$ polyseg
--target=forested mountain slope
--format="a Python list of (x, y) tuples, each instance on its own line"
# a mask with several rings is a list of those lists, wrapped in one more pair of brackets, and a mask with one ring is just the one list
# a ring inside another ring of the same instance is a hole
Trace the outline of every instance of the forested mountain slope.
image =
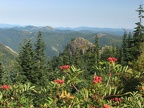
[(92, 31), (88, 31), (84, 30), (79, 31), (65, 30), (61, 30), (55, 29), (49, 26), (43, 27), (28, 26), (26, 27), (21, 27), (5, 28), (1, 28), (0, 31), (0, 42), (8, 46), (13, 49), (13, 50), (17, 52), (19, 51), (20, 43), (24, 41), (25, 38), (30, 38), (34, 43), (36, 40), (36, 38), (38, 31), (41, 31), (46, 44), (46, 54), (50, 57), (56, 56), (60, 53), (58, 52), (62, 52), (64, 48), (71, 40), (72, 39), (79, 37), (81, 37), (88, 40), (93, 43), (94, 41), (95, 36), (98, 35), (99, 41), (99, 45), (101, 46), (108, 45), (112, 45), (112, 44), (116, 45), (120, 45), (122, 41), (122, 36), (105, 33), (101, 33)]
[(1, 43), (0, 44), (0, 60), (5, 64), (9, 61), (14, 60), (17, 56), (18, 54), (10, 48), (9, 47), (4, 45)]

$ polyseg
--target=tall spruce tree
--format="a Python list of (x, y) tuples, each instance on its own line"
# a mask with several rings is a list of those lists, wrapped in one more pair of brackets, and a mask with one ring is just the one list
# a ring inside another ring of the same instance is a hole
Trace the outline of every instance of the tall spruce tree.
[(70, 61), (71, 63), (70, 58), (71, 57), (70, 52), (67, 48), (68, 44), (64, 49), (63, 53), (61, 55), (62, 58), (61, 59), (63, 60), (63, 64), (61, 65), (70, 65), (71, 64)]
[(144, 41), (144, 26), (142, 24), (142, 20), (143, 16), (142, 14), (144, 11), (142, 5), (143, 4), (140, 4), (138, 10), (135, 10), (138, 12), (139, 22), (135, 23), (136, 25), (137, 26), (133, 29), (135, 29), (133, 33), (133, 37), (131, 33), (129, 33), (129, 35), (126, 39), (126, 33), (124, 33), (123, 42), (122, 51), (123, 55), (122, 53), (121, 58), (124, 64), (125, 61), (125, 63), (130, 65), (134, 65), (135, 62), (141, 54), (142, 52), (142, 47), (143, 49), (142, 45)]
[(132, 42), (133, 46), (132, 48), (133, 50), (132, 54), (135, 56), (133, 56), (134, 58), (132, 59), (136, 60), (137, 60), (137, 59), (140, 55), (142, 53), (141, 49), (141, 45), (144, 41), (144, 26), (142, 25), (142, 21), (143, 15), (142, 14), (144, 11), (142, 5), (141, 3), (138, 9), (139, 10), (135, 10), (138, 12), (139, 22), (135, 23), (137, 25), (134, 32), (133, 39), (133, 44)]
[(128, 38), (126, 30), (125, 31), (123, 37), (123, 41), (122, 48), (120, 54), (121, 52), (121, 61), (120, 61), (122, 65), (126, 65), (127, 63), (127, 59), (128, 53), (127, 55), (128, 42)]
[(131, 32), (130, 32), (127, 39), (127, 64), (128, 62), (128, 61), (132, 61), (133, 60), (133, 56), (132, 53), (129, 53), (132, 51), (133, 45), (133, 37), (132, 39), (133, 36)]
[(31, 40), (29, 39), (25, 39), (24, 43), (20, 45), (22, 46), (21, 47), (18, 58), (19, 68), (19, 70), (17, 74), (16, 81), (23, 83), (27, 82), (31, 82), (34, 83), (35, 81), (34, 76), (33, 78), (34, 70), (34, 52), (32, 48)]
[(96, 34), (95, 41), (95, 64), (98, 65), (99, 63), (100, 57), (99, 53), (99, 49), (98, 36)]
[(49, 63), (45, 60), (47, 60), (45, 53), (46, 46), (44, 40), (43, 40), (41, 32), (38, 32), (37, 39), (35, 46), (35, 58), (34, 56), (35, 60), (35, 64), (34, 68), (35, 74), (35, 78), (37, 79), (35, 83), (42, 86), (46, 85), (48, 79), (47, 74), (47, 68), (48, 70), (47, 65), (48, 67), (47, 63)]
[(30, 39), (25, 39), (24, 43), (20, 45), (22, 46), (21, 47), (18, 58), (19, 68), (19, 72), (17, 74), (16, 80), (22, 83), (25, 83), (26, 81), (36, 85), (42, 86), (46, 85), (46, 84), (48, 80), (47, 73), (47, 69), (48, 69), (47, 67), (49, 62), (45, 61), (47, 60), (45, 53), (46, 46), (42, 37), (41, 32), (38, 32), (37, 40), (35, 45), (35, 49), (33, 49), (32, 44)]
[(46, 46), (44, 40), (43, 40), (41, 32), (39, 31), (37, 36), (37, 40), (35, 46), (36, 47), (35, 50), (35, 60), (41, 63), (44, 63), (46, 58), (45, 52)]

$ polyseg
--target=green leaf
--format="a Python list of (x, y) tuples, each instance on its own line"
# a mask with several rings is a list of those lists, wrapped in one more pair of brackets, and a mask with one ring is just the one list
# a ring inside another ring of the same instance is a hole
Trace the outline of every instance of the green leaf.
[(2, 99), (3, 95), (0, 91), (0, 101)]
[(117, 88), (114, 88), (114, 93), (113, 94), (115, 95), (117, 91)]
[(109, 86), (109, 96), (111, 93), (111, 86)]
[(137, 103), (139, 107), (140, 108), (142, 108), (141, 104), (143, 104), (139, 101), (137, 101)]

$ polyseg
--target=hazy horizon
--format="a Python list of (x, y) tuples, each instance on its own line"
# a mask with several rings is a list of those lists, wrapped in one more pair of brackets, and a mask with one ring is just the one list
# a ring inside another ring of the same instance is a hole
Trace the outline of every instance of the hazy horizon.
[(118, 0), (120, 1), (112, 0), (99, 0), (101, 1), (93, 0), (90, 1), (86, 0), (75, 0), (71, 1), (67, 0), (43, 0), (39, 1), (33, 0), (20, 0), (22, 1), (14, 0), (2, 0), (0, 5), (1, 9), (0, 11), (1, 15), (0, 19), (0, 23), (13, 25), (28, 26), (26, 25), (39, 26), (50, 26), (55, 28), (56, 27), (67, 27), (71, 28), (82, 27), (88, 27), (109, 28), (117, 28), (132, 29), (136, 27), (135, 23), (139, 21), (138, 17), (138, 13), (134, 10), (137, 10), (140, 4), (140, 0)]

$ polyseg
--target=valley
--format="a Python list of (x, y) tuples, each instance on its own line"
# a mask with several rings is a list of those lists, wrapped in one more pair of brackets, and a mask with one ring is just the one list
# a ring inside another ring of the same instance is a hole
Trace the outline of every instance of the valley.
[(101, 47), (107, 45), (121, 45), (122, 41), (122, 38), (123, 30), (121, 29), (99, 28), (80, 27), (78, 28), (55, 28), (48, 26), (43, 27), (29, 26), (20, 26), (12, 27), (14, 26), (10, 26), (6, 27), (0, 28), (0, 42), (14, 50), (14, 51), (19, 52), (20, 44), (25, 40), (23, 39), (30, 38), (34, 44), (35, 40), (36, 42), (36, 37), (38, 32), (41, 31), (42, 33), (43, 38), (46, 44), (46, 55), (50, 58), (54, 57), (59, 55), (59, 52), (62, 52), (64, 48), (72, 39), (80, 37), (84, 38), (93, 43), (94, 43), (94, 38), (97, 34), (99, 38), (99, 44)]

